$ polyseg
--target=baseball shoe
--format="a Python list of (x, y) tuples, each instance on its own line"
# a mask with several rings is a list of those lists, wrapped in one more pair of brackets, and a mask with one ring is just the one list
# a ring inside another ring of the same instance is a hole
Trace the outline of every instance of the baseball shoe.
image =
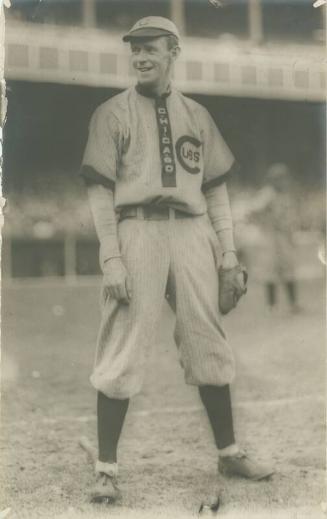
[(224, 475), (229, 476), (238, 476), (246, 478), (255, 481), (257, 481), (269, 478), (274, 472), (273, 467), (266, 466), (255, 461), (250, 458), (244, 451), (240, 451), (240, 452), (234, 455), (221, 457), (219, 458), (218, 467), (219, 472)]
[(92, 503), (101, 503), (110, 504), (114, 502), (121, 497), (121, 494), (117, 484), (116, 478), (108, 475), (104, 473), (98, 473), (97, 476), (96, 482), (91, 490), (90, 495), (90, 499)]

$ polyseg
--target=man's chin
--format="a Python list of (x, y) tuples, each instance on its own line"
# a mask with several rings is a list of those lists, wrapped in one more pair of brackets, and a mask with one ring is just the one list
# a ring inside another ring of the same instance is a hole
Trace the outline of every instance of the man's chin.
[(140, 86), (143, 86), (147, 88), (155, 88), (156, 84), (156, 83), (153, 79), (149, 78), (145, 78), (141, 77), (143, 78), (137, 78), (137, 81)]

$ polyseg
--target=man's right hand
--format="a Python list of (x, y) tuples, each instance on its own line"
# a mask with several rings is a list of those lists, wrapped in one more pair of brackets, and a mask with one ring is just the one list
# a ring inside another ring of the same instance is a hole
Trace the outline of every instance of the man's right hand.
[(132, 296), (131, 281), (127, 271), (121, 259), (122, 258), (111, 258), (105, 262), (103, 267), (104, 277), (104, 290), (110, 294), (110, 296), (117, 300), (126, 304), (129, 304)]

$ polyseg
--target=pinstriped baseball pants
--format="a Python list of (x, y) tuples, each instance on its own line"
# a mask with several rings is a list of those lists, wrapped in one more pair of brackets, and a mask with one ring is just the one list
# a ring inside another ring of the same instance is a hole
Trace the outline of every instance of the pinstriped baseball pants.
[(94, 369), (91, 378), (92, 385), (108, 397), (120, 399), (130, 398), (141, 390), (148, 358), (153, 344), (167, 290), (176, 313), (175, 339), (179, 350), (186, 383), (194, 385), (228, 385), (234, 377), (234, 358), (222, 327), (218, 306), (217, 243), (217, 238), (206, 215), (193, 217), (157, 221), (151, 220), (126, 219), (119, 223), (118, 232), (123, 261), (131, 277), (132, 287), (132, 297), (129, 305), (123, 304), (110, 297), (102, 299), (102, 318), (98, 336)]

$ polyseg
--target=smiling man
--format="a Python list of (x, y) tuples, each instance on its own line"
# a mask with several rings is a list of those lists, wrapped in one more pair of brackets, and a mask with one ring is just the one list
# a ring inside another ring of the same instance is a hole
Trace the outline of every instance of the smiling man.
[(238, 447), (234, 435), (229, 383), (234, 378), (234, 358), (221, 323), (218, 296), (218, 265), (227, 271), (238, 265), (233, 236), (233, 229), (226, 180), (235, 167), (235, 160), (211, 117), (205, 108), (174, 89), (171, 84), (172, 68), (180, 53), (178, 30), (169, 19), (158, 17), (148, 17), (138, 21), (123, 40), (130, 43), (132, 63), (137, 75), (137, 84), (98, 107), (92, 117), (81, 173), (87, 185), (90, 204), (100, 244), (100, 261), (103, 272), (102, 318), (98, 338), (95, 363), (91, 381), (98, 394), (97, 408), (99, 456), (96, 465), (97, 480), (90, 494), (93, 501), (114, 501), (119, 497), (118, 483), (117, 446), (130, 399), (141, 390), (148, 359), (166, 295), (176, 314), (175, 340), (179, 350), (186, 383), (198, 386), (200, 397), (208, 414), (219, 456), (219, 471), (256, 480), (267, 478), (273, 471), (253, 461)]

